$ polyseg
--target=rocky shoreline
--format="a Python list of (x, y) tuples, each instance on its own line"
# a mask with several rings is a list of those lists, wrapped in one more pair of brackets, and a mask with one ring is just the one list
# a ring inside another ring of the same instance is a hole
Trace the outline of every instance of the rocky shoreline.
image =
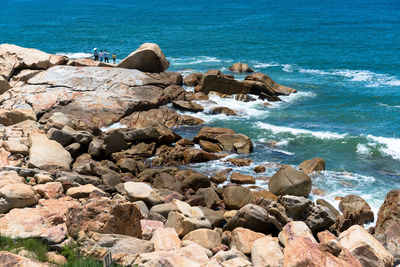
[[(279, 96), (293, 94), (297, 90), (278, 84), (264, 73), (251, 73), (242, 82), (217, 70), (190, 74), (184, 77), (180, 73), (167, 71), (169, 63), (158, 45), (145, 43), (116, 66), (86, 59), (70, 60), (66, 57), (6, 44), (0, 46), (0, 235), (13, 238), (38, 238), (54, 251), (47, 264), (5, 251), (0, 252), (0, 261), (8, 266), (42, 266), (63, 265), (67, 259), (59, 255), (65, 246), (77, 245), (80, 255), (100, 260), (111, 250), (114, 263), (125, 266), (392, 266), (400, 263), (400, 189), (389, 192), (379, 211), (376, 226), (364, 230), (363, 225), (375, 221), (369, 204), (359, 196), (349, 195), (341, 199), (338, 210), (323, 199), (313, 202), (307, 198), (313, 188), (311, 174), (325, 169), (325, 161), (319, 158), (304, 161), (298, 168), (284, 165), (268, 180), (269, 190), (250, 185), (255, 184), (255, 177), (225, 169), (211, 175), (200, 173), (190, 168), (191, 163), (226, 160), (237, 166), (248, 166), (252, 160), (244, 158), (254, 150), (250, 137), (226, 128), (201, 126), (204, 122), (195, 115), (205, 110), (197, 100), (208, 101), (208, 94), (217, 94), (222, 97), (234, 97), (239, 101), (252, 101), (254, 95), (262, 100), (280, 101)], [(201, 127), (194, 139), (181, 138), (173, 129), (179, 126)], [(237, 115), (234, 110), (223, 106), (213, 108), (212, 114)], [(253, 72), (247, 64), (237, 63), (230, 68), (235, 72)], [(263, 173), (268, 166), (259, 165), (253, 173)], [(192, 112), (193, 116), (179, 114), (176, 110)], [(242, 158), (225, 158), (232, 154), (242, 154)], [(193, 92), (183, 89), (183, 85), (194, 88)]]

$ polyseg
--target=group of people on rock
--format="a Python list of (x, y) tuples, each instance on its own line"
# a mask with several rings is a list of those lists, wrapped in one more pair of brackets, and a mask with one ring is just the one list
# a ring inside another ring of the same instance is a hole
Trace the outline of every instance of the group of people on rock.
[[(97, 48), (95, 48), (93, 52), (94, 57), (94, 61), (98, 61), (102, 62), (109, 63), (109, 59), (108, 57), (109, 53), (105, 50), (100, 50), (100, 52), (97, 51)], [(112, 55), (113, 64), (116, 64), (116, 56), (114, 52)]]

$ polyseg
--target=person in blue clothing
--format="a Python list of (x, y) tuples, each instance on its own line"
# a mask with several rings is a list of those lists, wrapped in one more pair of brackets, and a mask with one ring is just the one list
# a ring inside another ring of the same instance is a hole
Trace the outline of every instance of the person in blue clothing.
[(104, 50), (104, 61), (105, 63), (109, 63), (108, 54), (106, 50)]
[(102, 50), (100, 50), (99, 54), (99, 58), (100, 62), (104, 62), (103, 61), (104, 54)]
[(98, 48), (95, 48), (93, 53), (94, 55), (94, 61), (98, 61), (99, 59), (99, 55), (97, 49)]

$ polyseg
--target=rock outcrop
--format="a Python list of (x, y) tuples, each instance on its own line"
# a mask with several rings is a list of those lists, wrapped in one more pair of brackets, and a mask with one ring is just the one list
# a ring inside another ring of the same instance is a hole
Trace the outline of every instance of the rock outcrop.
[(118, 68), (122, 68), (135, 69), (145, 72), (157, 73), (165, 71), (169, 67), (169, 63), (164, 54), (158, 45), (153, 43), (143, 43), (140, 47), (125, 58), (117, 65)]
[(290, 195), (303, 196), (307, 197), (311, 191), (311, 180), (309, 176), (301, 171), (296, 170), (290, 166), (283, 166), (278, 172), (273, 175), (269, 181), (268, 187), (271, 192), (276, 195)]
[(234, 63), (230, 68), (231, 71), (236, 72), (243, 73), (247, 73), (254, 72), (254, 70), (250, 68), (250, 66), (246, 63)]

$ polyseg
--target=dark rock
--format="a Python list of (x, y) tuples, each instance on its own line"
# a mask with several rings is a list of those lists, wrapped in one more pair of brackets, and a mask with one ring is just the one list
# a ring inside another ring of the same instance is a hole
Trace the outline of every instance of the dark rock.
[(239, 186), (229, 186), (224, 188), (223, 195), (223, 199), (225, 204), (227, 208), (232, 209), (239, 209), (248, 204), (252, 201), (252, 196), (251, 192), (248, 188)]
[(190, 189), (196, 190), (200, 188), (206, 188), (210, 186), (210, 181), (208, 177), (208, 176), (198, 173), (194, 173), (185, 178), (182, 183), (182, 188), (185, 189), (192, 188)]
[(192, 73), (186, 76), (185, 76), (183, 80), (185, 85), (191, 87), (193, 87), (199, 85), (203, 77), (203, 74), (201, 73)]
[(290, 166), (283, 166), (278, 172), (273, 175), (269, 181), (269, 189), (273, 194), (278, 195), (288, 195), (303, 196), (307, 197), (311, 191), (311, 180), (309, 176), (302, 172), (294, 169)]

